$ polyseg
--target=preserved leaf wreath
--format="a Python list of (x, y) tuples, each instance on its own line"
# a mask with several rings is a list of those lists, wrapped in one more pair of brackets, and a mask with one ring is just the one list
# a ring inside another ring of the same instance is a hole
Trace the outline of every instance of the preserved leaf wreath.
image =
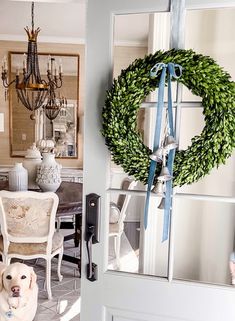
[[(148, 179), (150, 160), (149, 156), (152, 152), (143, 142), (137, 128), (137, 115), (140, 105), (146, 96), (158, 86), (160, 76), (154, 79), (150, 78), (150, 70), (156, 63), (161, 62), (166, 64), (170, 62), (183, 66), (183, 72), (181, 77), (178, 81), (185, 85), (194, 94), (202, 98), (203, 111), (205, 124), (201, 134), (192, 138), (191, 145), (185, 150), (177, 151), (174, 164), (174, 185), (180, 186), (195, 182), (210, 172), (213, 167), (218, 166), (226, 160), (231, 154), (235, 145), (235, 83), (230, 80), (230, 75), (221, 68), (212, 58), (196, 53), (191, 50), (177, 50), (173, 49), (165, 52), (159, 51), (144, 58), (135, 60), (127, 69), (123, 70), (120, 75), (113, 83), (112, 88), (108, 91), (103, 112), (103, 133), (106, 144), (111, 152), (114, 162), (122, 166), (125, 172), (146, 184)], [(155, 175), (155, 182), (160, 169), (158, 164)]]

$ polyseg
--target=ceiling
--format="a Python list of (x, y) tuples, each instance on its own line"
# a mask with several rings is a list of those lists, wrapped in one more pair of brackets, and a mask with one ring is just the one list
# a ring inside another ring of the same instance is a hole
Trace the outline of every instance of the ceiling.
[[(86, 9), (85, 0), (36, 0), (34, 8), (34, 20), (35, 28), (39, 26), (41, 30), (38, 38), (38, 42), (78, 43), (85, 43), (85, 19)], [(0, 40), (12, 40), (27, 41), (27, 37), (23, 27), (27, 26), (31, 27), (31, 1), (27, 0), (1, 0), (0, 11)], [(115, 43), (125, 45), (137, 45), (146, 46), (147, 41), (149, 14), (133, 15), (125, 16), (115, 16)]]

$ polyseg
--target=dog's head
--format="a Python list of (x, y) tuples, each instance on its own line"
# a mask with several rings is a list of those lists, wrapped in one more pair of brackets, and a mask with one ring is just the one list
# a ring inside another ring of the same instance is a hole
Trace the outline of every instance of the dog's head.
[(0, 265), (0, 291), (4, 290), (8, 293), (9, 297), (18, 297), (22, 296), (31, 289), (33, 289), (36, 285), (36, 281), (37, 277), (32, 267), (30, 267), (22, 263), (18, 263), (9, 264), (11, 265), (7, 266), (3, 264)]

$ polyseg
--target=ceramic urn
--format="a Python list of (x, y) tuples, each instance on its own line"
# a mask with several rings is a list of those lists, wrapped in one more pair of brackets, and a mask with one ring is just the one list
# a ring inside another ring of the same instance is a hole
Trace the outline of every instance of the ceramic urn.
[(61, 183), (61, 170), (62, 166), (58, 163), (55, 160), (55, 154), (53, 153), (42, 153), (43, 160), (41, 164), (37, 167), (37, 176), (36, 181), (40, 188), (44, 191), (49, 191), (56, 192), (56, 191), (59, 187)]
[(25, 168), (26, 168), (28, 172), (28, 188), (33, 190), (35, 189), (39, 189), (39, 187), (36, 182), (37, 166), (41, 164), (42, 160), (42, 157), (40, 152), (36, 146), (36, 145), (34, 142), (33, 145), (27, 150), (25, 158), (23, 162), (24, 169)]

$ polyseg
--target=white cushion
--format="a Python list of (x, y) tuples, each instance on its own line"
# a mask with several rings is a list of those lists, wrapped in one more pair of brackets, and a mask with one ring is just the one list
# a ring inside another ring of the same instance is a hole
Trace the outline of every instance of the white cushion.
[[(46, 247), (47, 243), (18, 243), (10, 242), (8, 253), (9, 254), (31, 255), (38, 254), (46, 254)], [(64, 236), (59, 232), (55, 232), (53, 236), (52, 245), (52, 253), (63, 246), (63, 244)], [(0, 251), (3, 252), (3, 238), (4, 237), (0, 236)]]

